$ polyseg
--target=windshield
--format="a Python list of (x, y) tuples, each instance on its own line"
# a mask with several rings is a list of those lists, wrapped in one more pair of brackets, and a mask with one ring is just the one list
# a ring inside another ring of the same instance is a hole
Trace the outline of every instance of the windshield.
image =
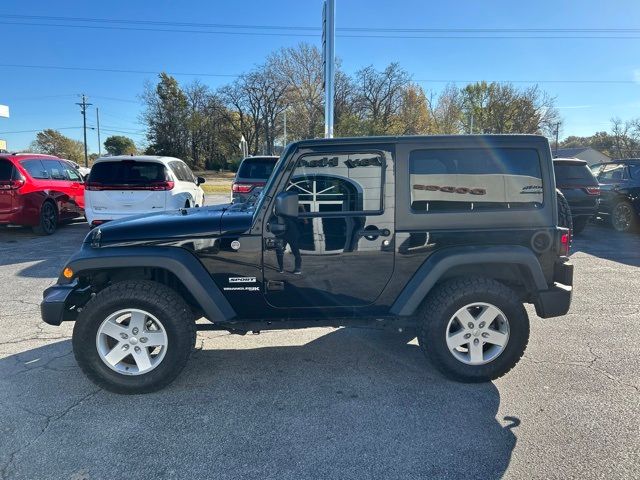
[(255, 188), (251, 195), (241, 200), (236, 200), (229, 206), (228, 211), (240, 211), (244, 212), (251, 211), (253, 212), (256, 206), (261, 199), (264, 189), (260, 188)]
[(260, 211), (266, 199), (270, 197), (274, 184), (280, 176), (288, 157), (293, 150), (293, 144), (290, 144), (283, 152), (266, 184), (257, 197), (254, 206), (254, 213)]
[(161, 182), (167, 180), (167, 175), (165, 167), (162, 163), (131, 160), (126, 160), (122, 161), (112, 161), (96, 163), (91, 170), (89, 177), (89, 182), (102, 185), (130, 185), (147, 184), (157, 182)]
[(277, 160), (268, 158), (250, 158), (243, 161), (238, 172), (238, 178), (265, 180), (269, 178), (276, 164)]

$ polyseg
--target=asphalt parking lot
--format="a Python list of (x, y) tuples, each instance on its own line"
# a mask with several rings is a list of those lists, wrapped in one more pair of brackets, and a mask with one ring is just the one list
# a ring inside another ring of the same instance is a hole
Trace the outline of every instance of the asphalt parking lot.
[(516, 478), (640, 478), (640, 235), (621, 235), (604, 226), (589, 226), (575, 242), (572, 256), (576, 271), (574, 302), (568, 317), (540, 320), (531, 308), (532, 332), (526, 356), (508, 376), (488, 385), (463, 385), (446, 380), (427, 364), (415, 342), (398, 335), (371, 330), (325, 328), (264, 333), (242, 337), (216, 332), (199, 332), (198, 349), (177, 381), (162, 392), (141, 396), (120, 396), (98, 389), (84, 377), (74, 361), (70, 343), (72, 324), (54, 328), (40, 322), (39, 303), (43, 289), (53, 282), (67, 257), (76, 250), (87, 231), (85, 222), (64, 226), (52, 237), (38, 237), (23, 229), (0, 229), (0, 478), (30, 479), (165, 478), (341, 478)]

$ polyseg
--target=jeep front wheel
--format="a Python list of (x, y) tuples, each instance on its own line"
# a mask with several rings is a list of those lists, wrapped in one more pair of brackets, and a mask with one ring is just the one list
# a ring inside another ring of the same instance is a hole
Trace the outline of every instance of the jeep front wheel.
[(423, 313), (424, 319), (418, 338), (424, 352), (433, 365), (445, 375), (457, 381), (470, 382), (481, 382), (493, 380), (505, 374), (515, 366), (524, 353), (529, 337), (529, 322), (525, 309), (514, 292), (499, 282), (486, 278), (475, 278), (471, 279), (452, 279), (442, 284), (431, 293), (424, 306)]
[(78, 317), (74, 328), (72, 341), (75, 358), (86, 375), (100, 387), (117, 393), (132, 394), (151, 392), (164, 387), (176, 378), (188, 360), (196, 334), (191, 310), (176, 292), (161, 284), (149, 281), (127, 281), (116, 283), (101, 291), (89, 301)]

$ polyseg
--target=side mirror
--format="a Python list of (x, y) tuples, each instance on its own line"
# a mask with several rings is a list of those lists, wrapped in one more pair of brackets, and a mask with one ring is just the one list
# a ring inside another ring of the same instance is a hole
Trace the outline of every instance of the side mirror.
[(206, 179), (204, 177), (198, 176), (196, 180), (196, 185), (198, 185), (198, 186), (205, 183), (206, 181)]
[(281, 192), (276, 196), (275, 201), (274, 211), (275, 215), (285, 217), (290, 217), (294, 218), (298, 217), (299, 209), (299, 205), (298, 194), (294, 192)]

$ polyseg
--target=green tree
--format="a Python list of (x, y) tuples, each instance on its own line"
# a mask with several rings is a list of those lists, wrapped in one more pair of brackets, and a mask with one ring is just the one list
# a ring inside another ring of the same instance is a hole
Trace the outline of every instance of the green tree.
[(559, 118), (558, 114), (554, 107), (554, 99), (550, 97), (536, 85), (530, 88), (518, 89), (511, 84), (489, 83), (483, 81), (467, 85), (461, 91), (460, 106), (462, 113), (463, 132), (472, 133), (498, 134), (503, 133), (546, 134), (551, 135)]
[(186, 96), (175, 78), (163, 72), (159, 76), (159, 81), (155, 88), (150, 85), (147, 86), (142, 98), (146, 108), (142, 115), (147, 127), (147, 137), (149, 145), (146, 153), (189, 159), (188, 136), (188, 105)]
[(51, 129), (46, 129), (36, 134), (36, 139), (31, 143), (30, 148), (33, 152), (52, 155), (71, 160), (80, 164), (84, 162), (84, 150), (83, 143), (62, 135), (59, 131)]
[(104, 143), (104, 146), (107, 152), (111, 155), (127, 155), (136, 154), (137, 150), (136, 146), (134, 142), (131, 138), (125, 136), (115, 135), (107, 138)]

